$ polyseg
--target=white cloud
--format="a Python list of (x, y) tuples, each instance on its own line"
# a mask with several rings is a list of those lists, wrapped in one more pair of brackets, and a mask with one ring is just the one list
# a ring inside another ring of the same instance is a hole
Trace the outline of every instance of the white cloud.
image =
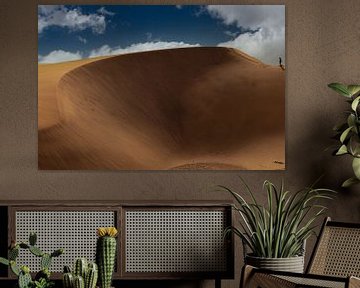
[(100, 34), (104, 33), (106, 26), (105, 16), (102, 14), (92, 13), (94, 14), (83, 14), (80, 8), (68, 8), (63, 5), (38, 5), (38, 33), (42, 33), (46, 28), (52, 26), (56, 26), (60, 27), (67, 28), (71, 31), (82, 31), (86, 29), (91, 29), (93, 33)]
[(209, 14), (214, 18), (221, 20), (226, 25), (235, 25), (240, 28), (240, 27), (252, 30), (257, 32), (251, 32), (240, 34), (233, 40), (218, 44), (218, 46), (231, 47), (237, 48), (257, 58), (266, 63), (273, 64), (278, 64), (278, 56), (285, 60), (285, 7), (282, 5), (210, 5), (205, 7)]
[(111, 47), (107, 45), (104, 45), (97, 49), (92, 50), (89, 55), (90, 58), (93, 57), (113, 55), (139, 52), (157, 50), (169, 49), (176, 48), (199, 47), (201, 44), (190, 44), (182, 42), (170, 42), (159, 41), (155, 42), (136, 43), (124, 48), (119, 47), (121, 46)]
[(81, 59), (86, 58), (90, 58), (102, 56), (109, 56), (113, 55), (124, 54), (147, 51), (169, 49), (176, 48), (199, 47), (201, 44), (190, 44), (182, 42), (163, 42), (159, 41), (157, 42), (149, 42), (133, 44), (127, 47), (123, 48), (119, 46), (113, 47), (108, 46), (110, 45), (104, 45), (98, 48), (91, 51), (86, 55), (78, 51), (76, 52), (72, 52), (61, 50), (55, 50), (44, 56), (38, 54), (38, 63), (56, 63), (61, 62), (72, 61)]
[(44, 56), (38, 55), (38, 62), (41, 63), (54, 63), (70, 61), (82, 59), (82, 54), (78, 51), (74, 53), (62, 50), (55, 50)]
[(111, 16), (115, 15), (115, 13), (108, 10), (104, 7), (102, 7), (98, 9), (97, 12), (103, 15), (107, 15)]
[(265, 63), (272, 64), (279, 64), (279, 57), (285, 60), (284, 37), (284, 31), (270, 31), (265, 28), (261, 28), (259, 31), (253, 34), (249, 33), (245, 33), (238, 36), (233, 40), (226, 42), (217, 44), (219, 46), (224, 47), (228, 47), (237, 48), (250, 55), (260, 60)]

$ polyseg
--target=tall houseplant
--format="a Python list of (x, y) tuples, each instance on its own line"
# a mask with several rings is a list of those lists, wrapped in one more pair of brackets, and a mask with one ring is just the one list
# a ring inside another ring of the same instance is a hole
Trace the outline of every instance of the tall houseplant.
[(345, 97), (351, 108), (346, 112), (347, 118), (345, 122), (338, 125), (334, 127), (334, 131), (338, 134), (336, 135), (339, 140), (339, 145), (333, 155), (341, 156), (339, 155), (350, 155), (352, 158), (352, 166), (354, 174), (354, 177), (352, 177), (343, 182), (342, 186), (345, 187), (360, 183), (360, 110), (359, 106), (360, 96), (360, 85), (346, 85), (339, 83), (332, 83), (327, 86), (339, 94)]
[(220, 186), (220, 188), (230, 193), (234, 198), (236, 202), (233, 206), (240, 216), (239, 227), (230, 227), (226, 229), (226, 233), (232, 232), (241, 238), (244, 245), (250, 249), (251, 253), (245, 255), (245, 262), (250, 265), (262, 268), (295, 272), (303, 272), (304, 262), (304, 243), (314, 232), (316, 225), (314, 224), (319, 217), (324, 214), (326, 207), (317, 203), (321, 199), (331, 199), (331, 196), (334, 191), (326, 189), (305, 188), (295, 193), (290, 193), (290, 191), (285, 191), (283, 183), (279, 189), (272, 183), (266, 180), (263, 184), (267, 194), (267, 201), (266, 206), (260, 204), (247, 184), (243, 181), (247, 193), (250, 197), (252, 201), (246, 201), (243, 196), (224, 186)]

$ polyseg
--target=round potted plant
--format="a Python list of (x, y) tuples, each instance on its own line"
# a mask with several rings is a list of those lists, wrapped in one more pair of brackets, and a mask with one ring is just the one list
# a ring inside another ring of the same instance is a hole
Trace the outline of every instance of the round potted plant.
[(346, 112), (347, 118), (345, 122), (338, 125), (332, 129), (337, 133), (336, 137), (339, 141), (339, 145), (333, 154), (337, 156), (346, 155), (350, 155), (352, 158), (352, 165), (354, 176), (350, 178), (343, 182), (342, 187), (348, 187), (352, 185), (360, 183), (360, 112), (359, 108), (360, 96), (360, 85), (346, 85), (339, 83), (332, 83), (327, 86), (339, 94), (345, 97), (347, 102), (351, 105), (350, 109)]
[(325, 213), (326, 207), (317, 203), (320, 199), (332, 199), (331, 195), (334, 191), (327, 189), (323, 189), (305, 188), (295, 193), (290, 193), (290, 191), (285, 191), (283, 183), (279, 190), (274, 184), (267, 180), (264, 183), (264, 188), (267, 193), (267, 202), (265, 206), (260, 204), (256, 199), (252, 191), (244, 181), (245, 188), (252, 201), (247, 201), (239, 194), (224, 186), (219, 187), (225, 190), (233, 196), (236, 202), (233, 206), (240, 216), (239, 227), (232, 226), (226, 229), (225, 234), (231, 232), (240, 237), (245, 247), (244, 252), (245, 264), (260, 268), (281, 271), (298, 272), (302, 273), (304, 269), (304, 249), (306, 240), (313, 234), (316, 226), (316, 219)]

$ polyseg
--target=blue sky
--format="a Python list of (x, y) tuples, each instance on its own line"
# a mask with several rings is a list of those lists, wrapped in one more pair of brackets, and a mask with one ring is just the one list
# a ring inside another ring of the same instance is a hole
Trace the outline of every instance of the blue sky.
[(160, 49), (197, 46), (221, 46), (237, 48), (267, 63), (274, 64), (278, 63), (278, 56), (285, 58), (285, 7), (281, 5), (211, 5), (207, 6), (189, 5), (90, 5), (73, 6), (69, 5), (39, 5), (38, 10), (38, 60), (42, 63), (53, 63), (74, 60), (91, 57), (120, 54)]

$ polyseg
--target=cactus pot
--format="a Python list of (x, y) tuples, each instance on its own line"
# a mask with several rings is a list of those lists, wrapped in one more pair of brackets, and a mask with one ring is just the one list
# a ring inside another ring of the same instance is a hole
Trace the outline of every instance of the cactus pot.
[(269, 258), (257, 257), (250, 255), (252, 254), (247, 254), (245, 258), (245, 264), (253, 266), (259, 268), (272, 270), (277, 271), (295, 272), (299, 273), (303, 273), (304, 271), (304, 256), (298, 256), (286, 258)]

